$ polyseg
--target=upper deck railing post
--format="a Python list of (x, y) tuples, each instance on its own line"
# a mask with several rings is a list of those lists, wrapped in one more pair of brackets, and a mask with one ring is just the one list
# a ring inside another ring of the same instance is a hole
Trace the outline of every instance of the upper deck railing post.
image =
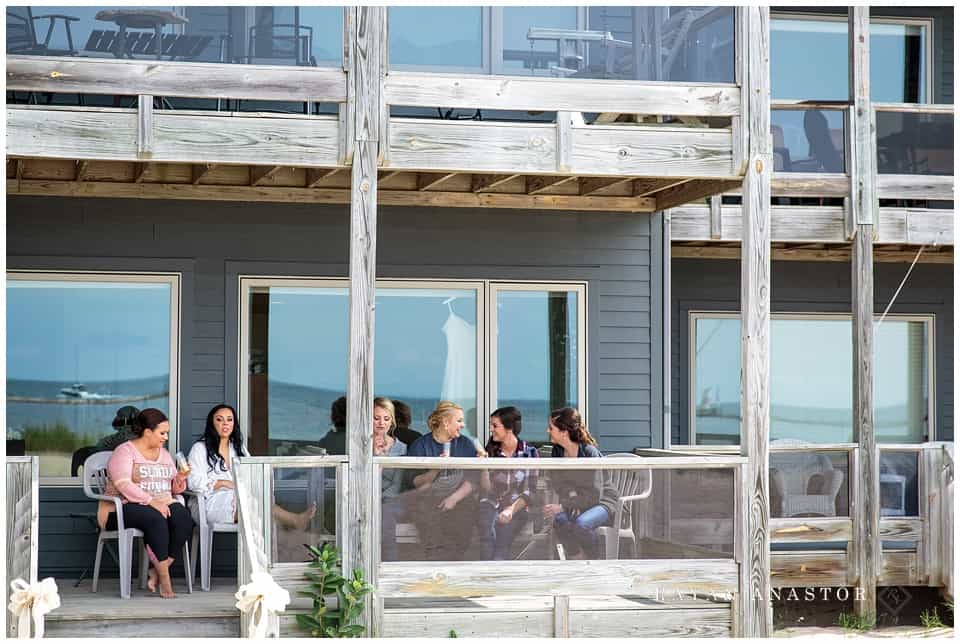
[(869, 49), (870, 35), (869, 6), (848, 8), (849, 59), (850, 63), (849, 85), (853, 138), (849, 218), (853, 236), (851, 259), (853, 368), (854, 441), (859, 443), (859, 506), (853, 511), (856, 566), (859, 575), (854, 604), (855, 613), (873, 622), (876, 616), (876, 588), (879, 571), (880, 546), (879, 533), (879, 466), (874, 424), (873, 398), (874, 338), (873, 238), (876, 231), (877, 201), (875, 187), (876, 169), (870, 89)]
[[(376, 243), (377, 165), (383, 127), (383, 52), (386, 47), (386, 7), (351, 7), (348, 71), (348, 94), (352, 93), (355, 108), (353, 122), (354, 128), (350, 215), (350, 331), (348, 369), (348, 484), (349, 494), (344, 561), (345, 575), (350, 576), (354, 568), (360, 568), (371, 583), (376, 584), (376, 567), (373, 558), (373, 509), (369, 494), (373, 481), (371, 428), (373, 399), (375, 275)], [(365, 607), (361, 619), (370, 636), (374, 618), (372, 598), (368, 595), (364, 599)]]
[(770, 411), (769, 371), (770, 325), (770, 196), (773, 165), (770, 124), (769, 8), (753, 6), (738, 9), (738, 49), (741, 53), (738, 79), (742, 86), (743, 108), (742, 130), (747, 134), (746, 172), (743, 183), (743, 235), (741, 243), (741, 364), (742, 394), (741, 454), (748, 457), (750, 477), (745, 483), (749, 487), (747, 557), (741, 566), (741, 604), (743, 612), (743, 627), (739, 634), (748, 637), (769, 637), (772, 633), (772, 608), (770, 600), (769, 509), (769, 433)]

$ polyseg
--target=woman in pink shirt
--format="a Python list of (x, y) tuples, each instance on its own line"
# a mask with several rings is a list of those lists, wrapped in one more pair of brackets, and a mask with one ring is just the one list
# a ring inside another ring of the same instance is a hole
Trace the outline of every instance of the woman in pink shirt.
[[(186, 476), (178, 473), (171, 455), (163, 447), (169, 436), (169, 421), (160, 410), (149, 408), (143, 410), (136, 418), (133, 430), (136, 438), (119, 445), (110, 456), (107, 468), (111, 492), (122, 497), (125, 527), (143, 531), (145, 543), (152, 552), (153, 567), (149, 574), (148, 586), (153, 593), (159, 579), (160, 593), (164, 598), (174, 597), (169, 568), (175, 559), (170, 554), (181, 552), (194, 527), (194, 521), (178, 495), (186, 489)], [(116, 514), (111, 512), (104, 523), (101, 516), (101, 524), (108, 530), (115, 530), (117, 526)]]

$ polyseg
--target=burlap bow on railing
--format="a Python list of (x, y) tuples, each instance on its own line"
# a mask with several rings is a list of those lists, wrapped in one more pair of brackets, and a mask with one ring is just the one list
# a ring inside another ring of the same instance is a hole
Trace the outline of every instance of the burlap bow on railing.
[(235, 596), (238, 600), (235, 606), (241, 611), (249, 616), (248, 638), (265, 638), (270, 616), (279, 613), (284, 612), (286, 605), (290, 603), (290, 597), (288, 592), (277, 584), (269, 573), (257, 571), (251, 574), (251, 582), (240, 587)]
[(30, 619), (32, 615), (34, 626), (33, 637), (43, 638), (44, 624), (43, 616), (60, 606), (60, 599), (57, 586), (53, 578), (49, 577), (39, 582), (28, 583), (21, 578), (13, 580), (10, 585), (12, 590), (8, 607), (18, 621), (18, 638), (30, 638)]

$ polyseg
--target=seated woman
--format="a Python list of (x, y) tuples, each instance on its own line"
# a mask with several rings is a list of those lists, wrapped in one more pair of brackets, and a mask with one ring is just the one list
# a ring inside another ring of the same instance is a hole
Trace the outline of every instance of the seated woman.
[[(595, 472), (554, 470), (550, 474), (551, 487), (559, 495), (559, 503), (545, 504), (543, 511), (545, 518), (553, 518), (556, 532), (568, 559), (596, 558), (598, 551), (598, 538), (595, 531), (599, 526), (609, 525), (615, 513), (618, 495), (609, 475), (605, 470)], [(595, 440), (588, 431), (577, 409), (566, 407), (551, 412), (548, 427), (548, 435), (554, 446), (552, 454), (553, 458), (591, 458), (602, 457)]]
[[(381, 559), (385, 561), (397, 561), (396, 525), (402, 512), (399, 497), (401, 489), (403, 469), (383, 469), (381, 481)], [(396, 428), (394, 403), (388, 398), (378, 397), (374, 399), (373, 428), (373, 455), (378, 456), (393, 457), (406, 455), (407, 447), (402, 441), (392, 436), (392, 430)]]
[(198, 495), (190, 500), (189, 504), (193, 520), (199, 524), (198, 501), (204, 504), (207, 523), (229, 523), (237, 521), (235, 486), (231, 472), (231, 464), (237, 456), (248, 455), (243, 447), (242, 436), (234, 408), (224, 403), (214, 407), (208, 412), (203, 437), (194, 444), (189, 453), (188, 460), (190, 467), (188, 482), (189, 489)]
[[(477, 472), (433, 469), (414, 471), (412, 477), (413, 490), (407, 494), (407, 510), (418, 531), (420, 543), (424, 551), (424, 561), (451, 561), (463, 559), (468, 549), (477, 509), (476, 491), (479, 484)], [(407, 450), (407, 456), (430, 457), (485, 457), (486, 453), (477, 449), (472, 441), (461, 434), (464, 424), (464, 416), (462, 407), (448, 401), (441, 401), (426, 421), (430, 432), (415, 440)]]
[[(180, 553), (193, 530), (194, 524), (189, 512), (178, 495), (186, 489), (186, 476), (177, 472), (173, 458), (163, 447), (169, 436), (169, 421), (159, 409), (146, 408), (137, 415), (133, 429), (135, 438), (120, 445), (113, 451), (107, 466), (109, 481), (106, 493), (120, 496), (123, 503), (123, 518), (125, 527), (139, 529), (150, 552), (153, 565), (149, 573), (148, 588), (155, 593), (159, 579), (161, 597), (174, 598), (169, 566), (175, 561), (171, 553)], [(101, 527), (107, 530), (117, 530), (117, 520), (114, 504), (102, 501), (98, 515)]]
[[(208, 413), (203, 437), (194, 444), (188, 455), (189, 471), (188, 486), (205, 504), (207, 523), (228, 523), (237, 521), (237, 513), (235, 489), (231, 467), (235, 457), (250, 455), (243, 446), (243, 439), (235, 409), (230, 405), (223, 403), (213, 407)], [(300, 513), (291, 512), (274, 504), (271, 515), (283, 525), (301, 528), (306, 526), (315, 513), (315, 505)], [(191, 499), (189, 505), (191, 514), (195, 522), (199, 523), (198, 501)]]
[[(480, 499), (478, 532), (483, 550), (482, 559), (502, 560), (509, 559), (512, 543), (515, 536), (528, 521), (531, 499), (537, 488), (537, 470), (482, 470), (480, 477)], [(521, 432), (521, 413), (516, 407), (508, 406), (496, 410), (491, 414), (489, 424), (491, 438), (486, 447), (487, 456), (495, 458), (537, 458), (539, 454), (536, 448), (516, 436)]]

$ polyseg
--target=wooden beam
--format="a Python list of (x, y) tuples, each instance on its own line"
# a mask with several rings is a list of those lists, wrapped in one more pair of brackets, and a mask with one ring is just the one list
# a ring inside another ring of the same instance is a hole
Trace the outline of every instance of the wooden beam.
[(572, 149), (574, 144), (573, 135), (574, 129), (578, 127), (583, 127), (584, 123), (582, 113), (569, 111), (558, 111), (556, 117), (557, 134), (556, 169), (557, 172), (569, 172), (572, 164)]
[(772, 180), (772, 196), (802, 197), (844, 197), (849, 195), (850, 187), (849, 177), (844, 175), (831, 175), (816, 173), (774, 173)]
[(138, 184), (142, 182), (149, 168), (150, 164), (146, 162), (136, 162), (135, 165), (135, 173), (134, 182)]
[(603, 189), (635, 181), (631, 178), (591, 177), (581, 177), (579, 180), (579, 194), (584, 196), (592, 194)]
[[(71, 181), (30, 180), (25, 178), (19, 188), (15, 180), (7, 180), (7, 193), (36, 196), (54, 196), (167, 199), (334, 204), (350, 204), (350, 191), (346, 189), (225, 185), (98, 182), (77, 184)], [(477, 208), (502, 208), (532, 210), (589, 211), (635, 213), (649, 213), (655, 210), (655, 200), (647, 198), (604, 196), (546, 195), (398, 190), (377, 190), (378, 204), (387, 206)]]
[(740, 113), (740, 88), (732, 84), (664, 83), (660, 82), (533, 78), (513, 76), (470, 76), (391, 71), (386, 81), (387, 103), (397, 105), (432, 107), (442, 105), (446, 107), (536, 111), (603, 112), (705, 116), (733, 116)]
[(633, 181), (632, 192), (633, 196), (638, 197), (643, 197), (648, 196), (658, 191), (682, 184), (689, 180), (685, 178), (666, 179), (660, 178), (651, 179), (637, 179)]
[[(349, 69), (350, 89), (354, 97), (354, 148), (351, 178), (350, 228), (349, 303), (350, 307), (347, 396), (347, 419), (348, 489), (352, 491), (348, 500), (346, 546), (343, 561), (344, 570), (362, 569), (368, 582), (378, 588), (378, 570), (374, 540), (381, 536), (373, 531), (377, 523), (373, 516), (374, 509), (368, 487), (373, 484), (372, 442), (370, 428), (372, 424), (374, 369), (374, 314), (376, 267), (378, 162), (385, 117), (383, 85), (387, 39), (387, 7), (359, 6), (346, 9), (351, 16)], [(364, 609), (359, 618), (367, 636), (380, 637), (382, 629), (382, 615), (375, 614), (373, 598), (368, 594), (363, 600)]]
[[(832, 261), (849, 263), (851, 259), (851, 252), (849, 248), (800, 249), (791, 248), (773, 248), (772, 259), (776, 261)], [(741, 259), (740, 247), (708, 245), (702, 246), (692, 246), (676, 244), (672, 248), (671, 256), (676, 259), (722, 259), (737, 260)], [(916, 251), (886, 250), (874, 247), (874, 261), (878, 263), (911, 263), (916, 256)], [(917, 263), (940, 264), (952, 264), (954, 260), (953, 251), (941, 251), (939, 252), (926, 252), (920, 255)]]
[(879, 469), (874, 421), (873, 379), (874, 375), (874, 316), (873, 239), (879, 227), (879, 212), (874, 180), (876, 175), (874, 129), (870, 99), (870, 9), (866, 6), (848, 7), (849, 79), (852, 124), (850, 215), (848, 225), (853, 236), (851, 265), (853, 370), (853, 440), (859, 443), (859, 505), (854, 515), (853, 551), (859, 576), (860, 596), (854, 598), (854, 612), (872, 626), (877, 617), (877, 583), (880, 572), (879, 503)]
[[(880, 208), (880, 230), (876, 236), (878, 243), (889, 244), (948, 246), (953, 244), (955, 212), (948, 209)], [(771, 237), (773, 242), (840, 243), (848, 241), (844, 229), (844, 208), (837, 206), (771, 206)], [(705, 204), (686, 204), (672, 209), (672, 227), (675, 241), (706, 241), (712, 239), (711, 212)], [(742, 207), (738, 205), (724, 205), (721, 211), (720, 241), (740, 241), (743, 223)]]
[(483, 192), (490, 191), (520, 176), (519, 174), (495, 174), (489, 175), (473, 174), (471, 189), (474, 192)]
[(549, 189), (563, 184), (568, 182), (577, 180), (577, 176), (528, 176), (526, 180), (526, 194), (531, 195), (535, 195), (543, 192)]
[(208, 163), (203, 164), (196, 164), (192, 166), (192, 181), (193, 185), (199, 185), (203, 179), (217, 167), (217, 164)]
[[(153, 111), (153, 139), (151, 161), (177, 163), (218, 163), (244, 165), (283, 165), (295, 167), (337, 166), (337, 120), (331, 117), (251, 114), (242, 116), (211, 112), (165, 111)], [(127, 162), (143, 160), (138, 152), (138, 110), (114, 108), (96, 108), (7, 105), (7, 154), (58, 159), (83, 159)]]
[(876, 178), (876, 188), (879, 199), (909, 199), (954, 201), (954, 176), (913, 175), (900, 175), (878, 174)]
[(748, 132), (748, 155), (743, 187), (743, 240), (744, 256), (741, 262), (741, 362), (742, 376), (740, 453), (749, 459), (748, 551), (749, 559), (742, 564), (740, 577), (744, 627), (740, 632), (747, 637), (770, 637), (772, 633), (771, 581), (769, 527), (770, 335), (770, 248), (771, 240), (770, 187), (773, 165), (770, 125), (769, 7), (750, 6), (740, 9), (746, 48), (741, 78), (749, 89), (745, 94), (744, 124)]
[(347, 171), (345, 168), (334, 168), (330, 169), (326, 168), (306, 168), (306, 188), (314, 188), (324, 180), (332, 177), (339, 173)]
[[(89, 162), (85, 160), (76, 161), (76, 168), (75, 172), (74, 181), (79, 182), (85, 181), (87, 174), (88, 166)], [(19, 178), (20, 169), (18, 166), (18, 176)]]
[(256, 186), (261, 185), (265, 182), (274, 177), (277, 173), (283, 169), (283, 166), (250, 166), (249, 170), (250, 174), (250, 186)]
[(406, 171), (397, 171), (381, 170), (378, 174), (378, 181), (381, 183), (388, 181), (404, 173)]
[(676, 185), (654, 194), (657, 200), (657, 209), (661, 210), (674, 207), (714, 195), (720, 195), (726, 190), (741, 184), (740, 180), (691, 180), (682, 184)]
[(227, 64), (70, 57), (26, 56), (7, 56), (7, 89), (19, 91), (169, 96), (217, 99), (224, 97), (271, 101), (309, 101), (340, 103), (346, 101), (346, 76), (339, 68)]
[(444, 183), (458, 174), (456, 173), (419, 173), (417, 177), (417, 189), (420, 191), (426, 191), (431, 189)]
[(710, 239), (722, 239), (722, 197), (719, 195), (714, 195), (709, 198), (710, 226)]
[(151, 158), (154, 146), (154, 126), (153, 103), (153, 96), (140, 94), (138, 98), (137, 147), (137, 154), (139, 158)]

